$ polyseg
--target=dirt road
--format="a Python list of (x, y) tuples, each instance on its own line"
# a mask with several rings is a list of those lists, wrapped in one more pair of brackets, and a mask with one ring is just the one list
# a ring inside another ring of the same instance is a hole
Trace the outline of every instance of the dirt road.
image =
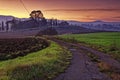
[[(56, 42), (62, 46), (66, 47), (66, 49), (67, 47), (69, 51), (70, 50), (73, 55), (70, 66), (69, 66), (65, 72), (61, 74), (53, 80), (112, 80), (111, 77), (104, 73), (100, 71), (100, 69), (97, 64), (96, 62), (91, 61), (91, 58), (87, 55), (88, 53), (89, 52), (93, 54), (99, 58), (99, 61), (107, 63), (110, 67), (114, 71), (117, 73), (117, 78), (116, 75), (114, 80), (120, 80), (120, 63), (117, 61), (113, 59), (108, 55), (98, 51), (91, 48), (85, 47), (78, 44), (66, 42), (59, 40), (55, 39), (51, 39)], [(104, 66), (105, 65), (101, 66), (104, 67)]]

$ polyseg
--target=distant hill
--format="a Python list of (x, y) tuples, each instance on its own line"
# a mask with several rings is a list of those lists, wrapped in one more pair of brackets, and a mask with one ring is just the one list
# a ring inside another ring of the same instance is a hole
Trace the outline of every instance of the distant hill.
[[(6, 16), (0, 15), (0, 24), (3, 20), (5, 25), (5, 22), (13, 19), (14, 18), (21, 21), (22, 22), (18, 22), (20, 23), (14, 27), (16, 28), (14, 33), (10, 33), (13, 34), (14, 34), (18, 33), (16, 34), (21, 35), (21, 31), (24, 35), (36, 35), (37, 33), (44, 34), (50, 34), (48, 33), (55, 34), (70, 34), (85, 33), (97, 32), (110, 31), (120, 31), (120, 22), (106, 22), (99, 20), (91, 22), (87, 22), (71, 21), (66, 21), (70, 24), (69, 25), (65, 25), (64, 27), (64, 25), (54, 26), (54, 30), (52, 27), (52, 29), (44, 26), (40, 27), (35, 27), (36, 24), (32, 21), (29, 20), (29, 18), (16, 18), (13, 16)], [(58, 20), (58, 24), (59, 23), (63, 22), (63, 20)], [(51, 33), (54, 32), (57, 31), (56, 33)], [(4, 34), (6, 35), (5, 32)], [(49, 20), (48, 18), (47, 20)]]
[(88, 29), (80, 26), (58, 26), (60, 27), (55, 27), (56, 31), (57, 29), (58, 34), (74, 34), (81, 33), (85, 33), (98, 32), (102, 32), (99, 30)]
[(13, 19), (13, 16), (8, 16), (0, 15), (0, 21), (4, 21)]
[(120, 22), (106, 22), (98, 20), (96, 21), (90, 22), (86, 22), (72, 21), (67, 21), (70, 23), (68, 24), (80, 26), (84, 28), (97, 30), (106, 31), (120, 31)]

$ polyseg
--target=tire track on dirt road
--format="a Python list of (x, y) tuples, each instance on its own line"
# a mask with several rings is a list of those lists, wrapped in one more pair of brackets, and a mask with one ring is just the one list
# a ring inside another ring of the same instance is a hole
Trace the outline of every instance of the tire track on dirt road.
[(66, 49), (70, 50), (73, 55), (70, 66), (68, 68), (65, 72), (60, 74), (59, 76), (54, 79), (55, 80), (113, 80), (111, 79), (109, 78), (111, 77), (107, 77), (109, 76), (105, 74), (101, 72), (100, 72), (98, 67), (95, 63), (91, 61), (89, 57), (88, 57), (86, 53), (84, 53), (84, 50), (79, 47), (78, 44), (74, 44), (70, 43), (55, 39), (51, 39), (56, 42), (62, 46), (68, 48)]

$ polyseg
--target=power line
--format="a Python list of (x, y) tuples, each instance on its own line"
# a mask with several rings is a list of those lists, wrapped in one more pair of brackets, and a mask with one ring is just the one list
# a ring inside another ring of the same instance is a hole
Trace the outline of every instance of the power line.
[(27, 12), (29, 15), (29, 11), (26, 7), (23, 1), (24, 0), (20, 0), (20, 1), (24, 8)]

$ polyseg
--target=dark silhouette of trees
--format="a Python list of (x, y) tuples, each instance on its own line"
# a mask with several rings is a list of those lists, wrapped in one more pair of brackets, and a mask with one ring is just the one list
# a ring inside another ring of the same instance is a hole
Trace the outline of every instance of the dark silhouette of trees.
[(52, 27), (53, 26), (57, 26), (58, 24), (58, 23), (57, 19), (50, 19), (48, 23), (48, 25)]
[(43, 26), (47, 25), (47, 20), (44, 18), (42, 18), (41, 22), (41, 26)]
[(39, 10), (35, 11), (35, 10), (30, 13), (30, 18), (33, 20), (35, 20), (36, 24), (40, 25), (38, 26), (43, 26), (47, 25), (47, 21), (44, 17), (42, 12)]
[(68, 26), (70, 24), (66, 21), (63, 21), (58, 25), (63, 26)]
[(43, 13), (39, 10), (35, 11), (35, 10), (30, 13), (30, 18), (37, 20), (44, 18)]
[(53, 25), (57, 26), (58, 24), (58, 23), (57, 19), (54, 19), (53, 21)]
[(4, 30), (4, 22), (2, 20), (2, 30)]

